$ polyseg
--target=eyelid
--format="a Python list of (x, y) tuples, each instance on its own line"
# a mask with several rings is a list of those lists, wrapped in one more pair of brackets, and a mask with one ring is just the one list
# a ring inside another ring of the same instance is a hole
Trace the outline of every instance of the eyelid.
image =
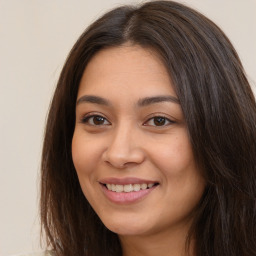
[[(152, 115), (149, 117), (148, 117), (147, 121), (142, 124), (145, 126), (151, 126), (159, 128), (162, 128), (170, 125), (176, 123), (176, 121), (175, 121), (168, 116), (164, 115), (166, 114), (159, 113), (155, 113), (157, 114)], [(156, 117), (164, 118), (167, 122), (168, 120), (168, 124), (160, 125), (161, 126), (153, 125), (147, 125), (147, 123), (155, 118), (158, 118)]]
[[(154, 113), (150, 115), (149, 115), (146, 120), (142, 125), (144, 126), (148, 126), (160, 128), (163, 128), (173, 124), (176, 123), (175, 118), (171, 117), (168, 115), (161, 113)], [(89, 112), (91, 113), (84, 114), (80, 119), (80, 121), (81, 123), (93, 126), (102, 126), (111, 125), (111, 123), (105, 115), (101, 113), (97, 112)], [(156, 125), (148, 124), (149, 122), (155, 118), (160, 118), (158, 117), (163, 118), (169, 123), (162, 125)], [(87, 121), (91, 118), (93, 118), (94, 117), (101, 117), (104, 119), (104, 123), (102, 124), (91, 124)], [(105, 123), (106, 121), (107, 123), (107, 124)]]
[[(100, 126), (111, 125), (110, 120), (109, 122), (108, 118), (106, 118), (103, 114), (95, 112), (91, 112), (89, 113), (88, 113), (82, 116), (80, 120), (81, 123), (86, 124), (93, 126)], [(94, 117), (102, 117), (106, 122), (107, 120), (108, 124), (103, 124), (99, 125), (93, 124), (88, 123), (88, 121), (91, 117), (92, 118)]]

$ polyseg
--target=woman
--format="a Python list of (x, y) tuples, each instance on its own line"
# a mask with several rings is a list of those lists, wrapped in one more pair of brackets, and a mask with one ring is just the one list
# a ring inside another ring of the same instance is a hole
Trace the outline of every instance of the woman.
[(90, 26), (80, 37), (71, 51), (64, 66), (52, 101), (47, 124), (42, 158), (41, 209), (42, 225), (49, 245), (57, 256), (82, 255), (174, 255), (215, 256), (219, 255), (240, 256), (256, 256), (256, 103), (239, 58), (228, 39), (218, 27), (205, 17), (192, 9), (171, 1), (152, 1), (137, 7), (120, 7), (106, 14)]

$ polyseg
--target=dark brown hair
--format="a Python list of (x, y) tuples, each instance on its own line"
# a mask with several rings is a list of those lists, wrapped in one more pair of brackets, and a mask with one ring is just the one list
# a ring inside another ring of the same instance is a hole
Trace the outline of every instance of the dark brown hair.
[(118, 236), (106, 228), (88, 203), (81, 190), (71, 156), (71, 144), (75, 122), (75, 108), (78, 86), (85, 67), (93, 55), (103, 48), (118, 46), (128, 42), (153, 49), (159, 54), (169, 73), (180, 101), (187, 125), (190, 139), (196, 159), (203, 171), (207, 184), (206, 189), (198, 207), (195, 211), (195, 218), (189, 234), (188, 241), (192, 236), (196, 240), (196, 256), (256, 256), (256, 106), (254, 97), (237, 54), (230, 42), (221, 30), (207, 18), (194, 10), (172, 1), (152, 1), (138, 7), (128, 6), (117, 8), (109, 12), (92, 24), (81, 36), (72, 49), (62, 70), (51, 105), (46, 128), (42, 158), (41, 197), (41, 218), (48, 244), (58, 256), (84, 255), (91, 256), (120, 256), (122, 252)]

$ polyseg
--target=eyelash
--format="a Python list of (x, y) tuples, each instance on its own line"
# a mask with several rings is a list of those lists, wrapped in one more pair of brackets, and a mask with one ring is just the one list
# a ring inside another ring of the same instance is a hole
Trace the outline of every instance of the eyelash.
[[(175, 123), (173, 120), (171, 120), (165, 116), (163, 115), (157, 115), (155, 116), (154, 116), (148, 119), (143, 125), (146, 126), (163, 127), (165, 127)], [(155, 121), (156, 123), (157, 119), (162, 119), (161, 121), (159, 120), (158, 121), (162, 122), (163, 120), (164, 124), (162, 125), (156, 125), (156, 124)], [(151, 124), (152, 125), (148, 124), (150, 122), (154, 122), (154, 123), (155, 125)]]
[[(82, 118), (81, 122), (85, 124), (87, 124), (93, 126), (109, 125), (110, 125), (110, 124), (109, 120), (108, 122), (106, 118), (100, 115), (94, 114), (89, 114)], [(106, 121), (109, 123), (107, 124), (97, 124), (99, 125), (95, 124), (91, 124), (89, 123), (91, 118), (93, 121), (93, 118), (99, 118), (105, 122)]]
[[(167, 126), (175, 123), (175, 121), (171, 120), (165, 116), (163, 115), (157, 115), (150, 118), (144, 123), (143, 122), (143, 126), (163, 127), (165, 127)], [(104, 117), (100, 115), (94, 114), (89, 114), (82, 118), (81, 123), (87, 124), (93, 126), (100, 126), (111, 125), (111, 123)], [(162, 125), (158, 125), (148, 124), (150, 122), (154, 122), (154, 124), (157, 118), (163, 120), (157, 120), (161, 122), (163, 121), (165, 123)], [(95, 118), (97, 118), (102, 119), (97, 121), (103, 121), (103, 123), (101, 124), (90, 123), (90, 120), (94, 121), (92, 120)], [(105, 123), (106, 121), (107, 123), (107, 124)]]

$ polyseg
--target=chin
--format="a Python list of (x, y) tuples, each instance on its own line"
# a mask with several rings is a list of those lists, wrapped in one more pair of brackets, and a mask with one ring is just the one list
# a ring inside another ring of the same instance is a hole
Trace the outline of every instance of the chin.
[[(124, 224), (124, 220), (123, 220), (119, 222), (103, 222), (106, 227), (113, 232), (119, 235), (142, 235), (148, 232), (149, 227), (144, 225), (142, 225), (144, 224), (139, 222), (134, 220), (130, 222), (125, 221), (125, 223)], [(139, 225), (137, 224), (139, 223)]]
[(139, 229), (136, 227), (137, 228), (125, 227), (116, 227), (112, 228), (109, 228), (109, 230), (110, 230), (118, 235), (123, 236), (136, 236), (143, 235), (147, 233), (144, 229)]

